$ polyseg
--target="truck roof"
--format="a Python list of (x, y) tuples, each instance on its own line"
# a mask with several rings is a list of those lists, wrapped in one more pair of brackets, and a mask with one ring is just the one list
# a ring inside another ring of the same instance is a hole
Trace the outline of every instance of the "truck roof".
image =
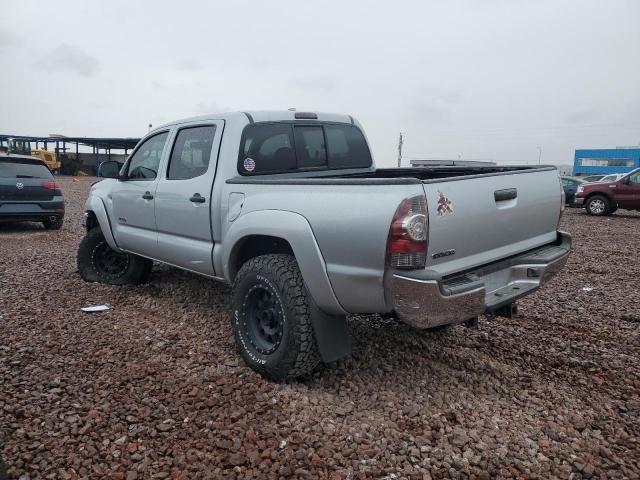
[(246, 118), (250, 122), (284, 121), (303, 120), (302, 118), (296, 118), (296, 113), (299, 116), (311, 113), (317, 116), (314, 120), (329, 122), (349, 123), (359, 125), (357, 121), (350, 115), (334, 113), (284, 110), (253, 110), (249, 111), (240, 111), (234, 112), (214, 113), (190, 117), (166, 123), (152, 129), (155, 130), (178, 124), (197, 121), (210, 120), (236, 120), (240, 117)]

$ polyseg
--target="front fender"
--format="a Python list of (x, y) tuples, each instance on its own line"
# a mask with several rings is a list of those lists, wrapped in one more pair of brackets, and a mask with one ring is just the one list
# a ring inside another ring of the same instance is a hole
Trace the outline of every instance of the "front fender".
[(234, 274), (231, 267), (234, 249), (244, 238), (254, 235), (265, 235), (281, 238), (287, 241), (292, 248), (303, 277), (306, 286), (316, 305), (323, 311), (332, 315), (345, 315), (345, 311), (340, 304), (335, 295), (327, 274), (325, 262), (312, 230), (307, 220), (302, 215), (292, 212), (276, 210), (263, 210), (250, 212), (241, 216), (233, 223), (225, 234), (222, 244), (222, 266), (224, 277), (232, 283)]
[(106, 241), (113, 250), (120, 252), (123, 252), (118, 246), (113, 235), (111, 226), (111, 222), (104, 204), (101, 198), (92, 194), (87, 200), (85, 204), (85, 211), (94, 213), (104, 236)]

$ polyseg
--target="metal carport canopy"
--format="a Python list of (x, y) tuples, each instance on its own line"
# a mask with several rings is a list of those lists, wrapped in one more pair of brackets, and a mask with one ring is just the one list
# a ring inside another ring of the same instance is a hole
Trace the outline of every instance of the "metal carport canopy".
[(0, 134), (0, 141), (5, 141), (9, 139), (25, 140), (29, 141), (47, 143), (63, 142), (68, 143), (78, 143), (85, 146), (93, 147), (97, 147), (101, 149), (115, 149), (130, 150), (139, 142), (140, 138), (104, 137), (79, 137), (57, 136), (49, 136), (45, 137), (37, 136), (11, 135)]

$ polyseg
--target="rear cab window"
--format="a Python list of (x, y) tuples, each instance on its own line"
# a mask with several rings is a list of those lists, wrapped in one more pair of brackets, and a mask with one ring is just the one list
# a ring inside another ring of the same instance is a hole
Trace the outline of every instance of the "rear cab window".
[(238, 172), (242, 175), (253, 175), (352, 168), (369, 168), (372, 164), (371, 154), (363, 134), (355, 125), (316, 122), (312, 123), (290, 122), (266, 122), (248, 125), (243, 132), (238, 161)]
[(53, 179), (53, 176), (48, 168), (43, 164), (36, 162), (24, 161), (26, 162), (0, 159), (0, 177), (7, 178), (5, 177), (16, 178), (32, 178)]

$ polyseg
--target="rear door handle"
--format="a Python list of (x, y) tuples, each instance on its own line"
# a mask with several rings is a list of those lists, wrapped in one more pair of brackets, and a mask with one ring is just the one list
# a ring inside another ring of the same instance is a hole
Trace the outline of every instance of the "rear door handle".
[(202, 196), (198, 193), (195, 193), (189, 200), (194, 203), (202, 203), (206, 202), (206, 198)]
[(496, 202), (511, 200), (517, 198), (517, 190), (516, 188), (512, 188), (510, 189), (496, 190), (494, 193), (494, 197)]
[(148, 191), (142, 195), (143, 200), (144, 199), (147, 200), (151, 200), (155, 197)]

